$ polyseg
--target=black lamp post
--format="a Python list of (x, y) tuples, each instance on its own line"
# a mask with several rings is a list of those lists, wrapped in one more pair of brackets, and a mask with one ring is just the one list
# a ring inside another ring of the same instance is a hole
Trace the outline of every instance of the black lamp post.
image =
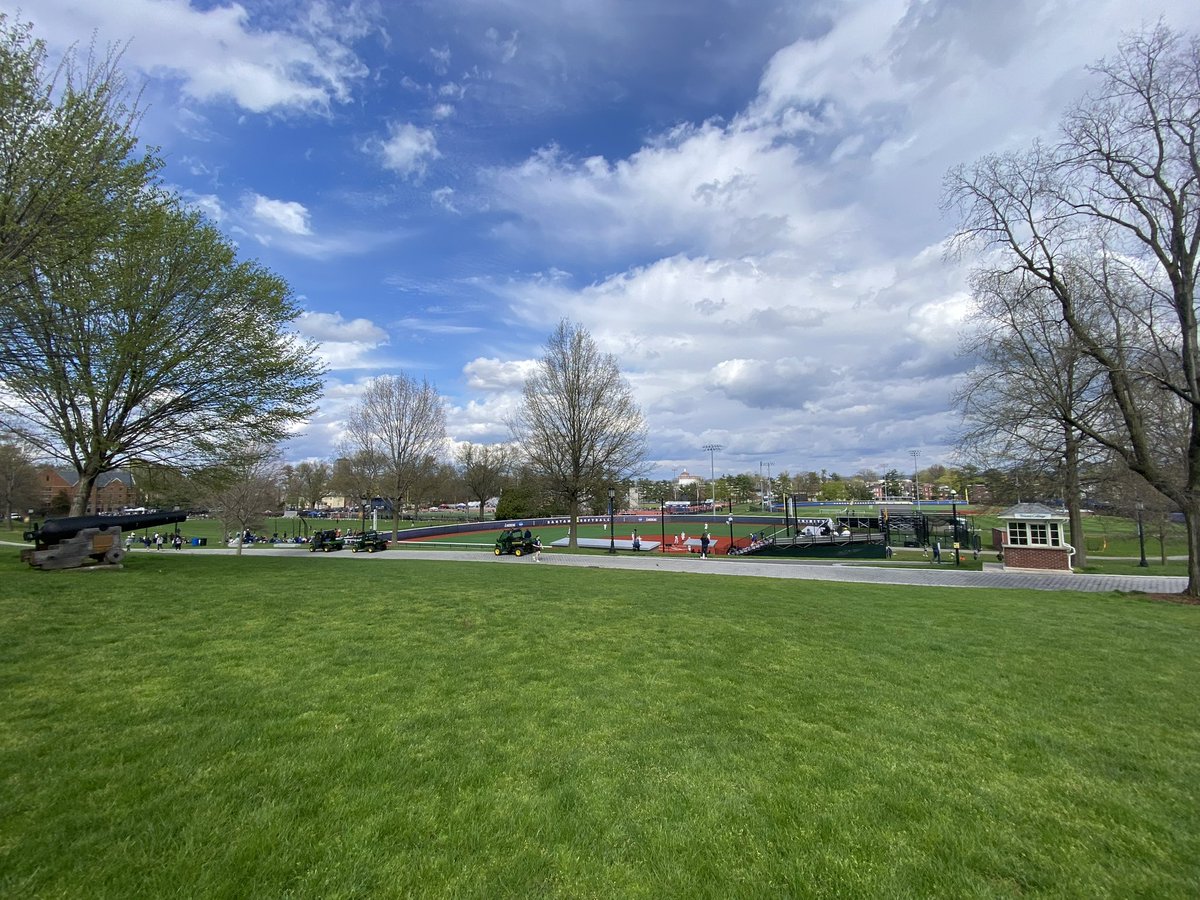
[(614, 487), (608, 488), (609, 511), (609, 523), (610, 543), (609, 554), (615, 554), (615, 543), (614, 504), (616, 492)]
[(731, 514), (728, 518), (727, 522), (729, 526), (730, 538), (730, 544), (727, 556), (728, 555), (732, 555), (734, 548), (734, 531), (733, 527), (734, 523), (734, 518)]
[(952, 501), (952, 517), (953, 541), (955, 557), (955, 564), (959, 566), (961, 562), (960, 549), (961, 543), (959, 525), (959, 520), (957, 514), (956, 494), (951, 494), (954, 498)]
[(366, 495), (361, 495), (360, 500), (360, 506), (362, 521), (362, 526), (361, 530), (365, 535), (365, 517), (367, 497)]
[(665, 553), (665, 499), (660, 499), (660, 552)]
[(1138, 532), (1140, 555), (1139, 567), (1148, 567), (1145, 550), (1145, 543), (1142, 513), (1145, 505), (1139, 500), (1136, 505)]

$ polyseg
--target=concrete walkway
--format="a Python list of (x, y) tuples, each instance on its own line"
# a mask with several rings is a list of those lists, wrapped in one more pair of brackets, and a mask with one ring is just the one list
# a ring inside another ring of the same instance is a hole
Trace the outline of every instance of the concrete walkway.
[[(386, 564), (392, 560), (412, 563), (450, 561), (498, 565), (536, 566), (541, 565), (689, 573), (693, 574), (800, 579), (816, 581), (961, 588), (999, 588), (1053, 591), (1180, 593), (1186, 588), (1186, 577), (1048, 573), (1004, 570), (1000, 565), (986, 564), (984, 572), (959, 570), (952, 564), (933, 565), (925, 563), (891, 566), (866, 566), (841, 563), (801, 563), (785, 560), (767, 561), (744, 558), (681, 556), (654, 553), (607, 555), (581, 555), (559, 550), (544, 550), (539, 563), (530, 556), (495, 556), (492, 552), (406, 548), (402, 545), (379, 553), (308, 553), (304, 547), (256, 548), (244, 551), (243, 556), (297, 556), (309, 560), (352, 559), (363, 564)], [(198, 554), (234, 554), (235, 549), (217, 548), (154, 551), (134, 548), (134, 555), (152, 554), (164, 557)]]

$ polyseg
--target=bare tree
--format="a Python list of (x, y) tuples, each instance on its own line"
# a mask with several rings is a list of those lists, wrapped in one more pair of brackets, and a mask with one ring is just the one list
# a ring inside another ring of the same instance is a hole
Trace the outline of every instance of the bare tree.
[(0, 443), (0, 513), (12, 528), (12, 515), (34, 507), (38, 492), (37, 471), (29, 454), (14, 443)]
[(385, 465), (385, 460), (381, 454), (373, 450), (356, 450), (350, 441), (345, 441), (338, 447), (330, 478), (330, 489), (357, 504), (381, 496), (381, 487)]
[(1108, 405), (1104, 371), (1082, 350), (1044, 291), (1028, 291), (1022, 279), (984, 270), (972, 277), (972, 291), (977, 307), (963, 338), (963, 353), (975, 356), (978, 363), (951, 399), (962, 412), (966, 426), (958, 438), (961, 452), (982, 462), (1035, 463), (1055, 469), (1067, 509), (1077, 565), (1085, 565), (1087, 552), (1082, 523), (1081, 464), (1097, 447), (1070, 423), (1077, 417), (1098, 422)]
[(234, 527), (238, 534), (237, 555), (241, 556), (244, 542), (240, 539), (247, 530), (259, 528), (265, 520), (278, 506), (281, 495), (281, 473), (277, 455), (273, 449), (255, 448), (228, 461), (225, 465), (206, 470), (201, 477), (207, 488), (207, 497), (210, 508), (220, 516), (223, 531), (227, 533)]
[(446, 438), (444, 405), (436, 389), (426, 379), (419, 382), (402, 374), (376, 378), (368, 384), (348, 420), (348, 439), (361, 461), (382, 462), (379, 485), (380, 495), (391, 500), (393, 508), (393, 531), (398, 534), (402, 502), (418, 478), (424, 475), (428, 457), (436, 456), (443, 446)]
[(589, 332), (563, 319), (547, 342), (546, 352), (524, 384), (522, 407), (509, 424), (531, 467), (543, 477), (550, 492), (567, 507), (570, 518), (568, 546), (577, 547), (577, 530), (580, 507), (602, 485), (614, 486), (641, 473), (645, 455), (645, 427), (643, 417), (613, 355), (600, 352)]
[(484, 518), (485, 507), (488, 500), (498, 495), (512, 468), (515, 452), (511, 446), (504, 444), (484, 445), (467, 442), (459, 448), (457, 455), (461, 479), (470, 493), (470, 497), (479, 503), (480, 520)]
[(453, 489), (453, 485), (457, 478), (457, 474), (452, 465), (441, 461), (431, 454), (427, 454), (416, 467), (408, 488), (407, 499), (415, 514), (423, 504), (434, 498), (447, 496)]
[(324, 462), (312, 462), (304, 461), (295, 466), (294, 475), (297, 481), (301, 499), (311, 508), (317, 507), (329, 491), (331, 472), (330, 467)]
[[(1200, 250), (1200, 42), (1161, 25), (1124, 41), (1116, 57), (1098, 64), (1099, 88), (1067, 114), (1058, 147), (1035, 146), (1029, 153), (990, 157), (948, 175), (947, 201), (960, 212), (959, 248), (982, 245), (997, 254), (986, 266), (1024, 279), (1029, 289), (1045, 291), (1058, 306), (1059, 314), (1081, 350), (1105, 371), (1113, 415), (1101, 423), (1072, 416), (1069, 424), (1122, 458), (1129, 468), (1178, 505), (1186, 520), (1189, 541), (1188, 596), (1200, 596), (1200, 351), (1195, 296)], [(1181, 457), (1162, 444), (1158, 424), (1166, 411), (1169, 433), (1184, 431)]]

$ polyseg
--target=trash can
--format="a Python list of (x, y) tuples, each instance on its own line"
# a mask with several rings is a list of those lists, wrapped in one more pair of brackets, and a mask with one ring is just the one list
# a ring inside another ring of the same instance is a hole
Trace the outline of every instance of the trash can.
[(207, 546), (207, 537), (196, 537), (191, 540), (191, 546), (198, 547)]

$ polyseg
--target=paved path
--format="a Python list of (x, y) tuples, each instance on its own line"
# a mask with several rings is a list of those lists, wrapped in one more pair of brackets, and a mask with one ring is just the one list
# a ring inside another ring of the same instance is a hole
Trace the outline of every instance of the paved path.
[[(867, 566), (838, 563), (801, 563), (784, 560), (771, 561), (742, 558), (683, 556), (647, 553), (639, 555), (581, 555), (559, 550), (544, 550), (540, 564), (530, 557), (494, 556), (491, 552), (431, 549), (408, 549), (401, 546), (378, 553), (309, 553), (300, 547), (246, 549), (244, 556), (300, 556), (307, 559), (352, 559), (367, 564), (385, 564), (389, 561), (419, 562), (458, 561), (484, 564), (532, 566), (541, 565), (674, 572), (708, 575), (729, 575), (844, 582), (963, 588), (1000, 588), (1055, 591), (1178, 593), (1186, 589), (1187, 579), (1183, 577), (1048, 573), (1004, 570), (1000, 565), (986, 564), (984, 572), (959, 570), (952, 564), (933, 565), (926, 563), (890, 566)], [(233, 554), (237, 551), (225, 548), (169, 550), (155, 551), (135, 548), (135, 555)]]

